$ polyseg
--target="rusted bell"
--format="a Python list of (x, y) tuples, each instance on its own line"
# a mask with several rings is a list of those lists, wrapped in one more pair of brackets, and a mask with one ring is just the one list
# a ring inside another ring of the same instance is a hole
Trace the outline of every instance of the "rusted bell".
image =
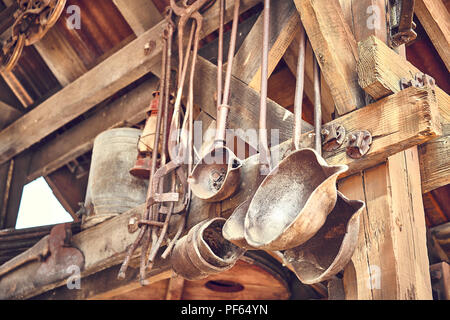
[(225, 222), (224, 218), (213, 218), (215, 219), (206, 220), (193, 227), (186, 236), (177, 241), (172, 253), (171, 260), (174, 271), (179, 275), (188, 280), (197, 280), (205, 278), (212, 274), (223, 272), (233, 267), (236, 262), (246, 251), (236, 246), (222, 237), (222, 229)]
[(222, 231), (224, 238), (243, 249), (248, 250), (259, 250), (254, 248), (248, 244), (245, 238), (244, 226), (245, 218), (252, 198), (250, 198), (239, 205), (228, 219), (225, 224)]
[(271, 174), (266, 177), (256, 192), (250, 204), (245, 220), (245, 239), (250, 246), (263, 250), (285, 250), (296, 247), (310, 239), (323, 225), (328, 215), (336, 204), (337, 194), (336, 182), (339, 175), (348, 170), (347, 165), (330, 166), (315, 150), (306, 148), (294, 152), (278, 164)]
[(366, 204), (361, 201), (347, 199), (342, 193), (338, 192), (338, 197), (336, 205), (333, 210), (328, 216), (327, 220), (323, 227), (319, 230), (315, 236), (305, 243), (295, 248), (285, 251), (284, 255), (287, 261), (292, 265), (299, 280), (305, 284), (315, 284), (330, 279), (344, 268), (349, 262), (357, 246), (360, 224), (360, 215)]
[(196, 197), (209, 202), (214, 202), (221, 201), (230, 197), (240, 186), (240, 169), (242, 166), (242, 161), (228, 148), (224, 146), (214, 147), (212, 151), (205, 156), (194, 168), (190, 181), (192, 191)]
[(130, 174), (137, 178), (144, 179), (149, 179), (150, 172), (151, 166), (151, 159), (152, 159), (150, 155), (147, 155), (139, 154), (136, 161), (135, 166), (130, 170)]

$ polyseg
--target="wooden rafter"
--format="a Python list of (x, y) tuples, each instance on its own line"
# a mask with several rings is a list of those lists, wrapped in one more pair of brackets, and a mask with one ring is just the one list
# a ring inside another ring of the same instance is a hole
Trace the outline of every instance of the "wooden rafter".
[(450, 14), (447, 9), (442, 0), (417, 0), (415, 3), (415, 13), (424, 27), (428, 35), (446, 66), (448, 71), (450, 71)]

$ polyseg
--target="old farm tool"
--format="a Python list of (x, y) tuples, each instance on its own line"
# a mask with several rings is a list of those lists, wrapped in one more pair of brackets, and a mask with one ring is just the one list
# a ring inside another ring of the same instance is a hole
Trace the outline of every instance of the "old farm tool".
[[(223, 94), (222, 98), (222, 89), (221, 81), (222, 77), (223, 49), (223, 28), (221, 25), (219, 36), (218, 73), (218, 88), (217, 125), (214, 145), (211, 150), (203, 157), (195, 167), (189, 180), (192, 191), (194, 195), (203, 200), (213, 202), (220, 201), (230, 197), (237, 189), (240, 184), (240, 170), (242, 163), (230, 149), (226, 147), (226, 141), (225, 143), (227, 117), (230, 109), (229, 103), (231, 75), (236, 44), (236, 39), (238, 23), (240, 0), (235, 0), (234, 15), (228, 58), (228, 63)], [(224, 9), (224, 0), (220, 0), (220, 21), (223, 21)]]
[[(270, 1), (266, 0), (264, 9), (263, 50), (261, 64), (262, 75), (261, 80), (261, 91), (259, 123), (259, 153), (260, 173), (265, 174), (271, 172), (272, 165), (271, 156), (267, 140), (267, 128), (266, 121), (267, 103), (268, 81), (268, 61), (270, 17)], [(223, 234), (226, 239), (239, 246), (248, 250), (259, 250), (246, 243), (244, 225), (246, 215), (251, 202), (251, 197), (237, 207), (225, 224), (223, 228)]]
[(15, 20), (11, 28), (12, 32), (11, 36), (0, 46), (0, 60), (3, 70), (7, 72), (11, 71), (18, 61), (23, 50), (24, 46), (30, 46), (42, 39), (50, 29), (54, 26), (64, 9), (67, 0), (18, 0), (18, 8), (14, 15)]
[(206, 220), (193, 227), (188, 233), (176, 243), (172, 253), (171, 260), (174, 271), (179, 275), (188, 280), (197, 280), (205, 278), (210, 275), (223, 272), (233, 267), (236, 262), (246, 251), (236, 246), (223, 238), (222, 233), (222, 228), (225, 222), (224, 218), (213, 218), (215, 219)]
[(305, 43), (306, 36), (302, 27), (302, 41), (300, 41), (300, 49), (297, 78), (297, 83), (295, 104), (294, 151), (281, 161), (264, 180), (256, 192), (250, 204), (245, 220), (245, 238), (248, 244), (256, 248), (267, 250), (284, 250), (296, 247), (310, 239), (324, 224), (328, 215), (335, 205), (337, 198), (336, 181), (339, 175), (348, 169), (346, 165), (329, 166), (321, 155), (321, 123), (320, 86), (319, 67), (315, 59), (314, 64), (315, 116), (315, 150), (307, 148), (301, 149), (301, 114), (304, 79)]
[[(84, 265), (84, 256), (78, 249), (71, 246), (71, 236), (72, 234), (70, 224), (61, 224), (54, 227), (49, 235), (43, 238), (31, 248), (7, 262), (0, 267), (0, 280), (12, 272), (29, 264), (36, 262), (40, 263), (34, 274), (30, 274), (28, 279), (31, 283), (28, 285), (40, 286), (53, 283), (57, 281), (62, 280), (71, 275), (69, 267), (76, 266), (81, 270)], [(16, 290), (15, 280), (12, 277), (10, 288), (4, 292), (0, 292), (0, 299), (5, 299), (4, 295), (8, 295)]]
[[(164, 100), (164, 123), (167, 124), (168, 102), (168, 91), (170, 72), (171, 41), (175, 25), (171, 22), (172, 10), (181, 17), (178, 24), (179, 52), (179, 72), (178, 87), (170, 129), (170, 139), (163, 142), (163, 158), (165, 158), (166, 141), (171, 161), (166, 163), (165, 159), (161, 163), (161, 167), (157, 170), (154, 156), (150, 174), (147, 201), (147, 211), (144, 219), (139, 223), (141, 230), (136, 240), (129, 249), (118, 275), (119, 279), (123, 279), (133, 253), (142, 240), (140, 272), (140, 280), (142, 285), (146, 284), (145, 278), (148, 270), (152, 268), (155, 257), (166, 236), (171, 215), (186, 210), (189, 204), (190, 194), (184, 163), (188, 162), (188, 174), (192, 171), (193, 101), (193, 88), (196, 60), (203, 18), (197, 11), (206, 3), (206, 0), (200, 0), (184, 8), (179, 7), (172, 1), (166, 17), (169, 21), (168, 28), (165, 33), (165, 48), (163, 56), (162, 79), (161, 83), (164, 87), (160, 92), (165, 94), (160, 100), (160, 104)], [(189, 85), (188, 103), (181, 130), (178, 129), (181, 117), (181, 102), (184, 84), (189, 64), (192, 42), (194, 42)], [(183, 198), (180, 203), (179, 194), (174, 192), (174, 184), (172, 179), (171, 192), (167, 194), (161, 193), (164, 182), (164, 178), (173, 172), (175, 172), (181, 183), (183, 191)], [(186, 52), (186, 56), (183, 56), (183, 45), (184, 27), (191, 16), (195, 21), (192, 25)], [(157, 125), (154, 149), (156, 150), (159, 143), (159, 133), (161, 129), (162, 114), (158, 113)], [(184, 227), (185, 216), (184, 216), (176, 234), (169, 244), (168, 250), (172, 248)], [(160, 213), (167, 215), (163, 224), (159, 220)], [(160, 202), (171, 202), (169, 207), (162, 206)], [(168, 255), (168, 251), (163, 253), (164, 258)], [(179, 206), (174, 206), (174, 202), (178, 202)], [(158, 228), (162, 228), (158, 236)], [(174, 135), (179, 138), (173, 139)]]
[(305, 284), (314, 284), (330, 279), (343, 269), (349, 262), (356, 248), (358, 241), (360, 222), (360, 215), (366, 204), (361, 201), (347, 199), (343, 194), (338, 191), (337, 203), (332, 212), (328, 215), (327, 220), (321, 229), (309, 240), (300, 246), (285, 251), (284, 256), (288, 262), (292, 265), (299, 280)]

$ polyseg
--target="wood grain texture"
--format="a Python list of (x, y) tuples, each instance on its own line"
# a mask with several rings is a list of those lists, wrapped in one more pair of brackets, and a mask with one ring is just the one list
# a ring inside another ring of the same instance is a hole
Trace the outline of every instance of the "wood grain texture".
[(355, 175), (339, 182), (339, 190), (352, 199), (359, 199), (366, 202), (366, 208), (362, 214), (359, 243), (350, 263), (346, 268), (344, 274), (344, 280), (346, 291), (346, 300), (400, 300), (431, 299), (431, 287), (429, 277), (426, 242), (426, 230), (421, 197), (420, 183), (414, 181), (414, 177), (418, 177), (418, 170), (417, 159), (409, 159), (404, 156), (409, 153), (399, 153), (395, 157), (403, 158), (395, 161), (391, 158), (388, 165), (382, 164), (374, 168), (366, 170), (361, 174)]
[[(269, 58), (268, 71), (269, 76), (273, 71), (293, 39), (298, 30), (300, 19), (292, 0), (286, 1), (277, 1), (272, 3), (270, 12), (271, 16), (269, 42)], [(261, 80), (261, 58), (263, 38), (263, 14), (261, 14), (252, 28), (235, 57), (233, 68), (233, 75), (254, 89), (259, 91)]]
[(450, 71), (450, 14), (441, 0), (420, 0), (416, 1), (414, 10), (421, 23), (425, 29), (428, 35), (446, 66), (448, 71)]
[(358, 84), (357, 76), (355, 72), (358, 55), (356, 41), (345, 19), (338, 0), (323, 1), (303, 0), (295, 0), (295, 3), (308, 36), (321, 68), (321, 70), (330, 89), (335, 103), (338, 115), (343, 115), (365, 105), (364, 97)]
[(81, 123), (75, 126), (43, 145), (34, 152), (33, 158), (27, 180), (29, 182), (39, 177), (48, 175), (72, 160), (82, 155), (92, 149), (94, 139), (100, 133), (108, 129), (116, 127), (134, 125), (146, 119), (146, 110), (152, 98), (152, 93), (157, 87), (157, 79), (153, 78), (141, 84), (140, 86), (96, 112)]
[[(120, 50), (50, 98), (0, 133), (0, 163), (3, 163), (40, 140), (110, 96), (114, 93), (146, 74), (159, 63), (162, 47), (160, 43), (160, 36), (167, 23), (163, 21)], [(217, 4), (205, 13), (205, 17), (203, 29), (203, 36), (208, 35), (217, 28), (218, 6)], [(241, 6), (243, 12), (259, 2), (255, 0), (243, 0)], [(155, 49), (146, 55), (143, 48), (151, 41), (155, 41)], [(229, 21), (232, 9), (232, 5), (227, 5), (226, 21)]]
[[(335, 111), (335, 104), (328, 85), (323, 76), (321, 78), (321, 93), (322, 113), (324, 124), (333, 120), (333, 114)], [(313, 51), (309, 42), (308, 41), (306, 46), (305, 69), (305, 77), (304, 94), (308, 97), (309, 101), (314, 102), (313, 71)], [(297, 33), (288, 49), (287, 49), (283, 58), (291, 72), (296, 78), (297, 69), (299, 46), (299, 37)]]
[[(375, 99), (379, 99), (386, 96), (401, 91), (400, 82), (401, 78), (411, 79), (421, 71), (400, 55), (391, 50), (388, 46), (375, 36), (371, 36), (366, 39), (358, 43), (359, 58), (357, 70), (358, 69), (359, 84), (366, 92)], [(437, 86), (436, 88), (437, 98), (442, 101), (438, 102), (442, 107), (441, 111), (445, 121), (450, 123), (450, 96)]]
[(422, 192), (426, 193), (446, 185), (450, 183), (450, 124), (446, 123), (443, 128), (444, 134), (441, 138), (433, 140), (423, 145), (419, 146), (420, 167), (422, 180)]
[(72, 46), (72, 45), (65, 37), (61, 30), (56, 26), (48, 31), (45, 37), (35, 44), (34, 46), (41, 56), (60, 84), (64, 87), (72, 82), (82, 75), (88, 70)]
[(164, 18), (155, 5), (152, 0), (113, 0), (113, 2), (119, 10), (135, 34), (139, 36), (149, 29), (154, 26)]

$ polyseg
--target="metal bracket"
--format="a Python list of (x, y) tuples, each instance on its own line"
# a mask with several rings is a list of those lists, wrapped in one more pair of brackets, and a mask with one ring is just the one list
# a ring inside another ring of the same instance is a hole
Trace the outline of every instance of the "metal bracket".
[(372, 136), (370, 132), (366, 130), (361, 130), (352, 133), (349, 135), (347, 149), (347, 154), (350, 158), (355, 159), (359, 159), (368, 153), (369, 150), (372, 143)]
[(337, 149), (342, 145), (345, 140), (346, 131), (344, 127), (338, 124), (332, 124), (323, 127), (321, 131), (322, 138), (322, 142), (323, 150), (329, 152), (333, 151)]
[(417, 38), (417, 33), (413, 29), (417, 28), (413, 21), (415, 0), (390, 0), (389, 3), (390, 29), (390, 42), (392, 47), (397, 47), (401, 45), (409, 43)]
[(436, 86), (435, 79), (432, 77), (426, 74), (419, 72), (420, 73), (416, 73), (415, 77), (413, 79), (401, 78), (400, 85), (401, 89), (403, 90), (407, 88), (412, 87), (420, 88), (429, 87), (433, 88)]

